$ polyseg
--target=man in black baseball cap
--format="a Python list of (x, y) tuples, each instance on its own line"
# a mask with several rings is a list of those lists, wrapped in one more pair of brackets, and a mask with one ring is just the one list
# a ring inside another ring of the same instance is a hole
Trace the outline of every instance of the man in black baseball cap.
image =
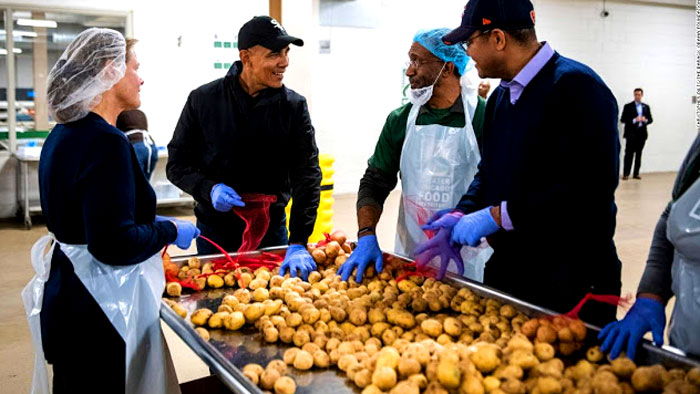
[[(442, 37), (445, 43), (464, 45), (481, 78), (500, 78), (501, 82), (488, 99), (481, 147), (482, 153), (479, 169), (467, 192), (456, 206), (456, 211), (437, 220), (426, 229), (450, 228), (452, 242), (476, 247), (486, 236), (494, 252), (484, 269), (484, 283), (532, 303), (563, 313), (568, 312), (588, 293), (620, 295), (621, 266), (613, 239), (617, 209), (614, 200), (619, 168), (619, 144), (617, 126), (617, 101), (601, 78), (590, 68), (555, 52), (547, 42), (538, 42), (535, 30), (535, 13), (530, 0), (470, 0), (466, 5), (460, 26)], [(616, 306), (588, 302), (581, 311), (581, 319), (602, 326), (616, 317)], [(434, 244), (426, 244), (421, 250), (432, 248)]]
[[(237, 251), (241, 245), (243, 232), (264, 233), (257, 248), (290, 244), (280, 272), (289, 271), (292, 276), (301, 275), (304, 279), (316, 266), (305, 246), (312, 232), (320, 199), (321, 174), (314, 131), (305, 98), (283, 85), (283, 76), (289, 64), (289, 45), (303, 46), (303, 40), (289, 35), (275, 19), (267, 16), (256, 16), (242, 26), (238, 36), (239, 60), (234, 63), (225, 77), (206, 84), (191, 92), (169, 145), (167, 175), (171, 182), (194, 197), (198, 204), (195, 209), (198, 227), (203, 235), (211, 239), (228, 251)], [(232, 210), (254, 202), (247, 198), (254, 194), (275, 195), (276, 201), (269, 207), (269, 227), (261, 220), (255, 220), (247, 231), (245, 222)], [(220, 253), (204, 241), (198, 240), (198, 254)], [(291, 197), (294, 201), (287, 234), (285, 208)]]
[(256, 45), (260, 45), (275, 52), (279, 51), (291, 44), (302, 47), (304, 43), (302, 39), (288, 35), (286, 31), (275, 19), (268, 16), (256, 16), (241, 27), (238, 36), (238, 48), (241, 50), (246, 50)]

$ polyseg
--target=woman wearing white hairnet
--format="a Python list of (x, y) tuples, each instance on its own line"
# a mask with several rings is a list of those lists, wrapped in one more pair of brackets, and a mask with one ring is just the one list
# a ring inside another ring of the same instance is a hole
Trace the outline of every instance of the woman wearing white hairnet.
[(165, 282), (159, 251), (170, 242), (185, 250), (199, 232), (192, 223), (155, 216), (155, 195), (138, 165), (133, 149), (124, 134), (114, 126), (117, 117), (122, 111), (140, 107), (139, 89), (143, 82), (137, 74), (138, 62), (132, 48), (134, 40), (127, 40), (114, 30), (93, 28), (80, 33), (68, 47), (49, 74), (48, 93), (50, 112), (59, 124), (52, 130), (43, 147), (39, 167), (39, 182), (42, 208), (50, 234), (37, 242), (32, 250), (32, 262), (38, 274), (25, 288), (23, 296), (37, 354), (32, 392), (48, 392), (48, 381), (44, 359), (53, 366), (53, 392), (152, 393), (179, 391), (168, 352), (160, 330), (158, 309)]

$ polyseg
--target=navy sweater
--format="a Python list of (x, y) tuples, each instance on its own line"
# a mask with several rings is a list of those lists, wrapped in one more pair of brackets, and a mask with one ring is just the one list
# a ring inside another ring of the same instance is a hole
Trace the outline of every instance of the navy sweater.
[(528, 301), (563, 312), (570, 310), (587, 292), (620, 294), (620, 265), (613, 240), (616, 211), (614, 196), (619, 174), (619, 142), (617, 126), (618, 107), (612, 93), (598, 75), (586, 66), (556, 53), (526, 87), (514, 105), (510, 103), (509, 89), (498, 86), (487, 102), (482, 160), (475, 178), (457, 208), (467, 213), (507, 201), (508, 212), (515, 229), (509, 232), (502, 230), (488, 239), (496, 252), (486, 266), (485, 283)]
[[(39, 165), (39, 184), (42, 209), (49, 229), (60, 242), (72, 244), (87, 244), (89, 252), (103, 263), (117, 265), (136, 264), (150, 257), (176, 238), (176, 227), (170, 222), (155, 222), (155, 195), (139, 167), (134, 151), (124, 134), (94, 113), (89, 113), (85, 118), (66, 124), (59, 124), (52, 130), (43, 147)], [(51, 362), (67, 357), (73, 357), (76, 352), (76, 341), (84, 343), (86, 334), (75, 329), (75, 324), (66, 324), (66, 317), (74, 316), (93, 327), (103, 327), (95, 330), (103, 342), (111, 328), (103, 313), (74, 273), (72, 264), (57, 246), (54, 251), (50, 276), (46, 286), (41, 316), (43, 341), (47, 360)]]

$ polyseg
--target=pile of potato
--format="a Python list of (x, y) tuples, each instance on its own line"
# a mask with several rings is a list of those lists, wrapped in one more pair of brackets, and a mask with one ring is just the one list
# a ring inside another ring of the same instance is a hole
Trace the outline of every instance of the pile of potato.
[[(598, 348), (580, 349), (587, 334), (583, 322), (562, 317), (530, 319), (512, 306), (493, 299), (481, 297), (466, 288), (458, 289), (433, 279), (413, 276), (397, 283), (394, 278), (405, 273), (402, 260), (386, 259), (383, 273), (377, 274), (369, 269), (362, 283), (340, 280), (336, 273), (338, 259), (348, 255), (341, 246), (340, 251), (329, 243), (322, 248), (311, 248), (320, 270), (310, 274), (307, 283), (298, 278), (283, 277), (262, 268), (252, 272), (243, 268), (237, 290), (223, 297), (217, 312), (202, 308), (192, 313), (190, 319), (204, 337), (209, 335), (204, 328), (238, 330), (247, 325), (253, 325), (260, 331), (265, 342), (292, 345), (284, 354), (283, 362), (299, 370), (336, 367), (367, 394), (388, 392), (399, 394), (459, 392), (469, 394), (551, 394), (566, 393), (625, 394), (637, 391), (700, 394), (700, 369), (666, 371), (661, 365), (637, 368), (631, 360), (621, 358), (608, 364)], [(256, 368), (258, 381), (251, 373), (249, 379), (261, 385), (262, 373)], [(263, 388), (284, 394), (291, 393), (266, 384)], [(181, 315), (175, 302), (172, 307)]]
[[(169, 264), (166, 269), (181, 281), (188, 281), (194, 284), (200, 291), (206, 288), (216, 289), (224, 287), (232, 287), (247, 288), (252, 279), (250, 271), (245, 268), (234, 270), (219, 269), (215, 270), (211, 263), (207, 262), (203, 264), (197, 257), (191, 257), (186, 264), (178, 268)], [(344, 232), (338, 230), (332, 233), (329, 240), (318, 244), (320, 246), (309, 245), (307, 248), (320, 270), (330, 266), (340, 267), (352, 251), (351, 245), (346, 242), (347, 238)], [(172, 281), (166, 284), (166, 293), (173, 298), (182, 295), (182, 286), (180, 282)]]
[(307, 248), (317, 265), (319, 269), (323, 269), (332, 266), (339, 268), (347, 259), (352, 252), (352, 246), (347, 242), (347, 238), (344, 232), (337, 230), (331, 234), (328, 242), (320, 242), (314, 246), (310, 245)]
[(242, 370), (244, 376), (264, 390), (273, 390), (277, 394), (293, 394), (296, 389), (296, 382), (290, 377), (284, 375), (287, 371), (287, 364), (280, 360), (271, 360), (264, 369), (258, 364), (247, 364)]

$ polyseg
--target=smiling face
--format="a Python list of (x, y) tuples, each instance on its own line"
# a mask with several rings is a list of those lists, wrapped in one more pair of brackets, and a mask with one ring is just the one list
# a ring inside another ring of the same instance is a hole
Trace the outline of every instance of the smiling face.
[(124, 76), (114, 87), (116, 95), (124, 109), (135, 109), (141, 106), (140, 95), (140, 87), (144, 83), (138, 74), (139, 63), (135, 53), (132, 49), (128, 54), (126, 64), (126, 70)]
[(244, 72), (241, 76), (252, 93), (248, 92), (252, 95), (265, 88), (282, 88), (284, 73), (289, 64), (289, 45), (278, 51), (274, 51), (259, 45), (256, 46), (240, 52), (242, 62), (244, 66)]
[(494, 29), (486, 32), (475, 31), (468, 39), (467, 53), (475, 63), (475, 67), (480, 78), (512, 78), (509, 73), (507, 66), (507, 61), (508, 55), (506, 51), (506, 33), (499, 29)]

